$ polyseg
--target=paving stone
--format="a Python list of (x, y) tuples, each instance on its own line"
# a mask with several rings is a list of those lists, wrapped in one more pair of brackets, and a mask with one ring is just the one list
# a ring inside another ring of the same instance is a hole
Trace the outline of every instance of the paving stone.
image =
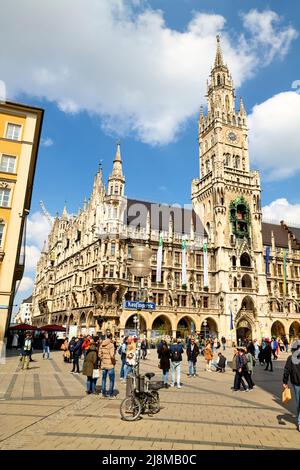
[[(300, 444), (299, 435), (295, 429), (295, 405), (293, 401), (283, 407), (281, 401), (281, 385), (282, 371), (287, 355), (283, 353), (277, 363), (274, 374), (268, 374), (259, 367), (255, 367), (254, 378), (257, 386), (252, 393), (237, 392), (233, 394), (230, 388), (233, 382), (233, 373), (228, 369), (224, 375), (204, 372), (204, 360), (200, 358), (199, 377), (188, 380), (186, 360), (182, 366), (182, 389), (160, 390), (162, 410), (151, 418), (144, 414), (142, 419), (133, 423), (125, 422), (120, 419), (119, 408), (121, 400), (124, 396), (126, 390), (118, 382), (118, 362), (116, 386), (120, 391), (117, 401), (102, 400), (97, 396), (85, 396), (85, 379), (82, 375), (76, 376), (69, 373), (70, 365), (64, 364), (60, 352), (52, 352), (52, 360), (43, 361), (40, 354), (35, 354), (36, 362), (29, 371), (18, 371), (18, 357), (13, 355), (8, 358), (6, 364), (1, 367), (0, 380), (0, 396), (7, 400), (0, 400), (0, 417), (2, 425), (0, 431), (0, 449), (134, 449), (178, 450), (227, 449), (299, 449)], [(160, 379), (160, 372), (157, 368), (156, 352), (151, 351), (151, 359), (141, 363), (141, 370), (157, 372), (155, 379)], [(226, 351), (225, 355), (231, 360), (231, 351)]]

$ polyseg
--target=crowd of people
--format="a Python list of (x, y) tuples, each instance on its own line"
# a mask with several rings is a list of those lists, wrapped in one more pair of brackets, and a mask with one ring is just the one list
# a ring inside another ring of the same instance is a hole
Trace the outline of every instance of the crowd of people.
[[(101, 378), (101, 386), (100, 397), (105, 398), (115, 399), (115, 384), (116, 376), (115, 367), (118, 355), (120, 359), (120, 383), (125, 384), (129, 374), (133, 373), (138, 361), (148, 357), (148, 344), (146, 338), (142, 339), (139, 351), (137, 347), (137, 337), (125, 336), (114, 338), (112, 334), (108, 334), (105, 338), (91, 335), (66, 338), (61, 346), (64, 362), (72, 364), (71, 374), (82, 374), (86, 376), (86, 394), (98, 394), (96, 388), (97, 380)], [(179, 338), (170, 339), (162, 338), (157, 345), (158, 367), (161, 371), (164, 388), (174, 387), (181, 388), (181, 367), (185, 355), (188, 365), (188, 378), (198, 377), (198, 360), (202, 354), (205, 364), (204, 371), (224, 373), (228, 364), (227, 359), (223, 353), (226, 349), (226, 339), (217, 340), (212, 336), (206, 339), (196, 336), (189, 336), (183, 341)], [(233, 392), (243, 391), (250, 392), (255, 388), (253, 377), (256, 364), (263, 366), (265, 371), (273, 372), (273, 366), (272, 359), (277, 360), (281, 352), (288, 352), (289, 345), (284, 339), (272, 337), (274, 338), (262, 338), (260, 343), (256, 340), (243, 341), (243, 346), (234, 348), (234, 352), (231, 363), (231, 367), (234, 374), (234, 380), (231, 388)], [(289, 379), (293, 387), (297, 405), (297, 428), (300, 432), (300, 339), (292, 342), (290, 346), (292, 355), (288, 357), (284, 370), (283, 379), (283, 387), (287, 388)], [(26, 332), (21, 352), (22, 369), (28, 369), (33, 349), (33, 338), (31, 332)], [(49, 337), (46, 333), (42, 339), (43, 351), (43, 359), (50, 359)], [(80, 358), (83, 358), (82, 371), (80, 371)], [(109, 381), (109, 388), (107, 392), (107, 377)]]

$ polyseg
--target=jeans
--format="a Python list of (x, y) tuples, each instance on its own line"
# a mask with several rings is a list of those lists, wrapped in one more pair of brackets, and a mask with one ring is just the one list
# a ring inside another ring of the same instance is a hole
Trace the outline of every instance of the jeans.
[(288, 345), (285, 345), (286, 352), (288, 353)]
[(233, 385), (234, 390), (240, 390), (240, 386), (242, 385), (242, 386), (245, 391), (247, 387), (243, 379), (243, 375), (242, 371), (241, 374), (237, 369), (236, 372), (234, 380), (234, 387)]
[(196, 375), (196, 362), (190, 361), (189, 362), (189, 374), (190, 376), (195, 375)]
[(75, 368), (77, 369), (76, 372), (80, 373), (79, 372), (79, 356), (75, 355), (73, 355), (73, 365), (72, 372), (75, 372)]
[(124, 359), (122, 359), (121, 364), (120, 375), (120, 379), (125, 379), (126, 377), (125, 378), (126, 372), (126, 358)]
[(162, 379), (164, 383), (164, 384), (168, 384), (169, 376), (169, 370), (163, 370)]
[(96, 388), (96, 386), (97, 378), (89, 377), (87, 377), (87, 391), (90, 392), (94, 393)]
[(103, 369), (102, 374), (102, 385), (101, 389), (102, 395), (106, 395), (106, 386), (107, 374), (109, 377), (110, 384), (109, 391), (109, 395), (112, 396), (113, 396), (114, 385), (115, 379), (115, 372), (114, 368), (110, 369)]
[(224, 352), (226, 350), (226, 346), (224, 342), (222, 345), (223, 349)]
[(265, 370), (268, 370), (269, 366), (270, 363), (270, 370), (273, 371), (273, 367), (272, 360), (271, 358), (268, 362), (266, 359), (266, 366)]
[(172, 372), (172, 384), (175, 384), (175, 370), (177, 373), (177, 386), (180, 385), (180, 378), (181, 366), (181, 362), (171, 362)]
[(48, 346), (44, 346), (43, 351), (43, 359), (47, 353), (47, 359), (51, 358), (50, 357), (50, 347)]
[(294, 388), (296, 402), (297, 410), (296, 412), (297, 416), (297, 423), (300, 427), (300, 385), (297, 385), (293, 384), (293, 388)]
[(126, 364), (125, 363), (124, 372), (124, 378), (127, 379), (128, 374), (132, 374), (133, 372), (133, 366)]

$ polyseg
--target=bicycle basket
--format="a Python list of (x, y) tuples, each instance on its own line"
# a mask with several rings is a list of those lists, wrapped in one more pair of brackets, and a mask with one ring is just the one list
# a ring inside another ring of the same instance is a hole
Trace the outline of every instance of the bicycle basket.
[(160, 389), (164, 387), (164, 382), (162, 381), (150, 381), (149, 384), (149, 390), (154, 390), (152, 391), (156, 390), (155, 391)]

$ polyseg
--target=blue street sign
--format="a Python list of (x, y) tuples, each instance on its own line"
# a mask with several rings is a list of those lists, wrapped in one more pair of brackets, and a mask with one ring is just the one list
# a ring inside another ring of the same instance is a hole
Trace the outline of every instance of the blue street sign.
[(152, 302), (148, 302), (132, 301), (125, 301), (124, 306), (124, 308), (128, 309), (141, 310), (151, 310), (151, 311), (155, 310), (156, 306), (156, 304)]

